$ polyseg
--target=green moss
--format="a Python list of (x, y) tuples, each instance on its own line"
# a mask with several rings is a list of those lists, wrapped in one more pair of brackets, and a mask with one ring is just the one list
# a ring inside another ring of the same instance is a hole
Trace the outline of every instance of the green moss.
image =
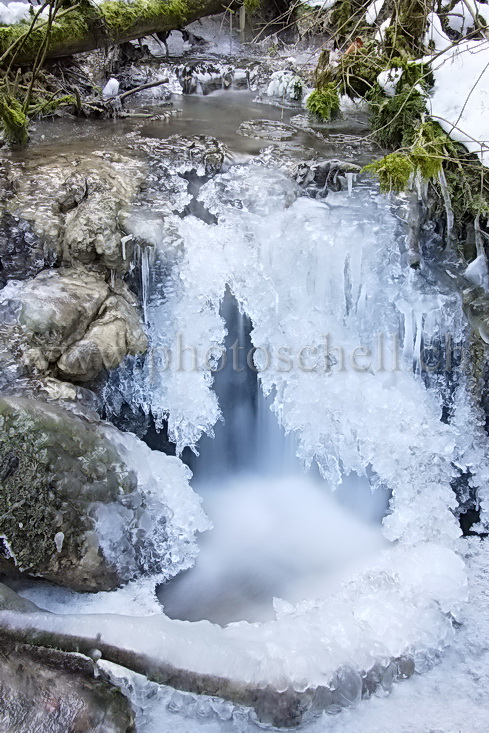
[(421, 56), (424, 52), (423, 38), (426, 30), (428, 13), (432, 10), (429, 0), (403, 0), (403, 2), (394, 4), (393, 13), (391, 24), (385, 31), (385, 40), (384, 44), (387, 52), (390, 56), (394, 55), (405, 56)]
[(168, 16), (169, 20), (173, 19), (177, 24), (184, 25), (189, 14), (188, 6), (185, 0), (136, 0), (129, 4), (123, 0), (108, 0), (99, 7), (99, 11), (111, 35), (122, 34), (138, 22), (149, 20), (165, 12)]
[(309, 97), (307, 101), (307, 108), (310, 113), (319, 119), (327, 121), (339, 114), (340, 106), (340, 102), (336, 86), (332, 83), (328, 83), (313, 92)]
[(446, 158), (447, 135), (441, 129), (438, 125), (431, 122), (426, 122), (419, 127), (416, 137), (410, 152), (411, 159), (423, 178), (426, 180), (437, 178), (442, 169), (443, 162)]
[(335, 40), (338, 42), (348, 44), (357, 36), (365, 36), (372, 28), (365, 23), (365, 4), (363, 0), (338, 0), (333, 6), (331, 10), (329, 23), (335, 28)]
[[(63, 15), (52, 25), (49, 48), (62, 44), (68, 46), (79, 41), (92, 33), (107, 42), (120, 37), (133, 26), (151, 21), (156, 16), (168, 15), (168, 25), (184, 26), (189, 16), (189, 8), (186, 0), (136, 0), (130, 3), (120, 0), (106, 0), (103, 4), (88, 9), (84, 7), (82, 11), (77, 9)], [(29, 22), (25, 22), (7, 27), (0, 27), (0, 55), (4, 54), (12, 45), (29, 30)], [(19, 53), (19, 60), (33, 57), (45, 39), (48, 26), (42, 25), (33, 30), (25, 40)]]
[(63, 557), (80, 558), (84, 555), (84, 533), (94, 528), (88, 511), (90, 504), (97, 501), (110, 502), (122, 494), (134, 490), (137, 481), (122, 462), (114, 448), (97, 429), (59, 408), (33, 400), (8, 398), (0, 400), (0, 535), (5, 536), (14, 555), (17, 566), (30, 572), (49, 573), (58, 558), (53, 538), (60, 529), (64, 534)]
[(334, 78), (339, 86), (340, 92), (346, 94), (351, 97), (366, 97), (368, 93), (372, 90), (376, 83), (378, 74), (385, 69), (388, 63), (388, 59), (379, 53), (375, 44), (371, 42), (353, 52), (349, 53), (343, 55), (334, 70)]
[(243, 4), (246, 9), (247, 12), (251, 14), (255, 13), (260, 7), (261, 5), (261, 0), (244, 0)]
[[(32, 58), (45, 41), (48, 30), (46, 24), (35, 28), (27, 35), (30, 26), (28, 22), (23, 22), (12, 26), (0, 27), (0, 55), (6, 53), (17, 40), (26, 35), (18, 54), (19, 61), (25, 58)], [(77, 11), (73, 11), (64, 15), (52, 25), (48, 49), (60, 43), (69, 44), (82, 38), (89, 33), (89, 18)], [(7, 62), (12, 58), (7, 54)]]
[(425, 98), (420, 92), (413, 87), (407, 85), (403, 86), (401, 92), (392, 97), (387, 97), (377, 84), (369, 98), (372, 111), (372, 127), (375, 139), (383, 146), (393, 148), (410, 146), (415, 138), (415, 133), (425, 113), (427, 112)]
[(379, 179), (381, 191), (386, 193), (391, 192), (399, 193), (403, 191), (407, 188), (409, 181), (415, 170), (413, 163), (408, 155), (396, 152), (388, 155), (364, 167), (363, 171), (375, 174)]
[(5, 95), (0, 93), (0, 118), (6, 139), (10, 144), (22, 146), (26, 144), (28, 140), (28, 119), (22, 110), (21, 104), (12, 95)]
[(39, 98), (29, 109), (29, 117), (32, 118), (38, 115), (47, 116), (51, 115), (62, 107), (77, 106), (77, 99), (72, 95), (67, 95), (55, 98), (47, 101)]

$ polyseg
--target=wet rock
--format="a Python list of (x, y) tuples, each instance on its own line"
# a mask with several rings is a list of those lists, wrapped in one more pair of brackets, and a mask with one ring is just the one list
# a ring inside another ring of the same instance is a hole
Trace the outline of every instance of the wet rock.
[(405, 655), (394, 660), (397, 665), (397, 675), (398, 679), (407, 679), (414, 675), (415, 669), (415, 663), (413, 657), (409, 655)]
[(145, 500), (137, 488), (137, 479), (105, 432), (102, 423), (91, 422), (56, 406), (37, 400), (9, 397), (0, 400), (0, 569), (14, 578), (21, 573), (41, 577), (77, 590), (92, 591), (113, 589), (138, 574), (138, 551), (143, 552), (143, 543), (120, 563), (116, 559), (116, 554), (108, 561), (102, 548), (106, 539), (100, 535), (98, 517), (103, 510), (105, 520), (119, 526), (122, 514), (125, 522), (120, 529), (120, 540), (129, 546), (134, 544), (132, 532), (138, 532), (138, 517), (144, 515)]
[(358, 704), (362, 697), (362, 678), (358, 671), (350, 667), (345, 666), (337, 670), (332, 686), (333, 690), (332, 701), (332, 708), (340, 709), (346, 707), (352, 707)]
[(256, 716), (260, 723), (280, 728), (295, 728), (301, 724), (305, 715), (311, 707), (313, 696), (312, 692), (300, 693), (291, 689), (279, 692), (269, 687), (257, 692), (257, 699), (254, 705)]
[(3, 733), (24, 733), (38, 731), (45, 733), (135, 733), (134, 716), (128, 700), (102, 675), (95, 677), (93, 662), (79, 655), (62, 653), (56, 650), (35, 647), (0, 639), (0, 728)]
[(120, 273), (126, 272), (129, 266), (131, 250), (124, 252), (121, 243), (122, 232), (119, 225), (119, 214), (135, 197), (145, 177), (145, 166), (138, 161), (113, 153), (95, 153), (80, 155), (70, 154), (42, 159), (38, 157), (22, 162), (8, 161), (0, 171), (0, 179), (6, 192), (0, 205), (0, 279), (4, 282), (10, 279), (31, 277), (46, 267), (78, 263), (98, 265), (102, 271), (110, 269)]
[(57, 364), (58, 371), (65, 377), (77, 381), (89, 381), (96, 377), (102, 368), (109, 370), (117, 367), (128, 354), (136, 355), (145, 351), (147, 346), (146, 337), (141, 327), (138, 315), (133, 305), (119, 295), (111, 295), (104, 302), (100, 309), (97, 317), (92, 323), (83, 338), (65, 352)]
[(43, 271), (33, 279), (16, 285), (10, 283), (1, 293), (0, 298), (4, 312), (4, 325), (0, 324), (0, 337), (5, 345), (15, 341), (15, 350), (7, 349), (2, 360), (6, 364), (10, 360), (23, 366), (27, 373), (43, 374), (57, 370), (65, 378), (83, 382), (93, 380), (102, 369), (109, 370), (119, 365), (126, 355), (145, 352), (147, 344), (134, 297), (122, 282), (117, 287), (118, 292), (114, 293), (100, 276), (80, 267)]
[(464, 310), (466, 314), (470, 324), (475, 332), (479, 334), (485, 344), (489, 344), (489, 298), (486, 292), (481, 288), (474, 287), (465, 289), (463, 293)]
[(23, 279), (34, 276), (42, 270), (45, 266), (54, 264), (57, 256), (47, 251), (41, 237), (34, 232), (30, 222), (13, 216), (7, 212), (0, 220), (0, 287), (4, 285), (8, 279)]
[(325, 161), (303, 161), (296, 165), (290, 172), (291, 176), (304, 188), (313, 196), (324, 195), (328, 189), (335, 191), (341, 190), (347, 188), (347, 175), (354, 176), (358, 174), (361, 170), (360, 166), (349, 162), (334, 159)]

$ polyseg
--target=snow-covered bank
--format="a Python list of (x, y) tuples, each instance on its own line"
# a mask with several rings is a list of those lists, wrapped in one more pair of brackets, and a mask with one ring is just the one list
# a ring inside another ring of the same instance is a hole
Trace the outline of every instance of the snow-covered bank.
[(429, 111), (432, 116), (453, 139), (464, 144), (469, 151), (477, 154), (485, 165), (489, 165), (489, 40), (469, 40), (447, 48), (445, 43), (439, 56), (431, 62), (435, 81), (433, 92), (427, 101)]

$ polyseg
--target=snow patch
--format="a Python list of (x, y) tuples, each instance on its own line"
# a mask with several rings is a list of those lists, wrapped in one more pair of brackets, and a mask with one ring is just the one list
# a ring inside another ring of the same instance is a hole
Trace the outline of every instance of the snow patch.
[[(453, 139), (464, 144), (469, 151), (477, 154), (485, 165), (489, 164), (489, 150), (487, 141), (489, 141), (489, 41), (466, 41), (448, 49), (437, 58), (432, 64), (435, 81), (433, 92), (428, 102), (431, 115)], [(425, 61), (430, 62), (428, 57)]]

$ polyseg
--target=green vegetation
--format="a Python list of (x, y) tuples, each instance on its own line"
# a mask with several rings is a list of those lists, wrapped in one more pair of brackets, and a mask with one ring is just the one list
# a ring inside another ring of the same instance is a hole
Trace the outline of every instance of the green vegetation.
[(173, 21), (177, 25), (184, 26), (189, 16), (189, 8), (185, 0), (135, 0), (129, 4), (121, 0), (107, 0), (98, 8), (102, 18), (111, 36), (121, 35), (137, 23), (142, 23), (160, 15), (164, 12), (168, 17), (169, 21)]
[(243, 0), (243, 4), (246, 9), (247, 12), (251, 14), (255, 13), (260, 7), (261, 5), (261, 0)]
[(388, 64), (388, 59), (383, 55), (378, 53), (377, 45), (373, 42), (368, 42), (364, 46), (342, 56), (334, 70), (333, 78), (337, 81), (341, 93), (346, 94), (351, 97), (366, 97), (375, 87), (379, 73), (385, 69)]
[(409, 145), (413, 142), (416, 127), (426, 112), (425, 97), (413, 87), (405, 86), (401, 92), (390, 98), (383, 94), (379, 101), (371, 101), (372, 119), (372, 128), (375, 139), (384, 147), (393, 148)]
[(336, 86), (332, 83), (328, 83), (323, 86), (315, 90), (309, 97), (307, 101), (307, 109), (311, 114), (321, 120), (328, 121), (339, 114), (340, 106), (340, 102)]
[(393, 192), (398, 193), (403, 191), (408, 187), (411, 177), (415, 172), (415, 167), (409, 156), (403, 153), (394, 152), (364, 167), (364, 171), (375, 174), (379, 179), (381, 191), (386, 193)]
[(28, 119), (23, 111), (22, 106), (16, 98), (8, 94), (4, 94), (0, 93), (0, 116), (6, 140), (11, 144), (15, 146), (26, 145), (28, 138)]

